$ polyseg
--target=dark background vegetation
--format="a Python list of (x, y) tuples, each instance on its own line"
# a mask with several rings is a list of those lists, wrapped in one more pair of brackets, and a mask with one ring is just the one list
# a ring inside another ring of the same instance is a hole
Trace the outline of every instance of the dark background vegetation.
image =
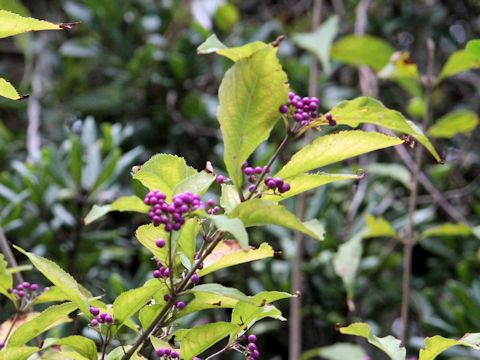
[[(217, 88), (229, 62), (216, 56), (196, 56), (196, 49), (213, 31), (226, 45), (237, 45), (256, 40), (269, 42), (284, 33), (279, 55), (295, 92), (307, 94), (311, 55), (292, 43), (291, 34), (311, 31), (312, 1), (280, 1), (76, 0), (25, 0), (18, 10), (50, 21), (82, 21), (73, 31), (40, 33), (0, 41), (0, 72), (31, 97), (28, 101), (0, 100), (0, 223), (10, 241), (54, 260), (74, 274), (91, 291), (113, 300), (122, 290), (141, 285), (154, 267), (133, 236), (135, 227), (146, 221), (144, 217), (115, 212), (102, 221), (84, 227), (81, 221), (93, 204), (108, 202), (122, 194), (142, 193), (142, 189), (130, 180), (130, 166), (141, 163), (157, 152), (175, 153), (186, 158), (187, 162), (201, 170), (207, 160), (222, 170), (222, 140), (216, 120)], [(399, 334), (402, 264), (401, 243), (387, 238), (366, 239), (356, 287), (355, 311), (348, 311), (344, 286), (332, 268), (332, 255), (363, 225), (365, 214), (383, 215), (398, 230), (405, 228), (408, 186), (397, 178), (409, 172), (392, 149), (335, 167), (334, 171), (355, 171), (359, 166), (368, 170), (358, 208), (353, 208), (352, 201), (360, 184), (344, 183), (322, 187), (308, 199), (307, 214), (325, 222), (328, 236), (323, 243), (307, 240), (304, 262), (303, 319), (303, 350), (307, 350), (339, 341), (352, 341), (336, 333), (335, 325), (368, 320), (382, 334)], [(424, 239), (414, 248), (411, 335), (410, 349), (419, 348), (417, 338), (437, 334), (456, 337), (480, 330), (480, 260), (479, 239), (473, 235)], [(408, 50), (423, 73), (426, 65), (426, 37), (431, 37), (437, 46), (434, 69), (437, 74), (449, 55), (480, 35), (480, 6), (477, 0), (463, 1), (388, 1), (374, 0), (369, 7), (365, 33), (383, 38), (398, 50)], [(480, 159), (479, 128), (469, 134), (434, 142), (447, 161), (441, 166), (426, 156), (424, 172), (470, 225), (477, 225), (480, 208), (478, 182)], [(292, 234), (277, 227), (252, 233), (253, 244), (267, 240), (283, 253), (279, 258), (216, 274), (214, 280), (251, 294), (264, 289), (290, 291), (291, 260), (295, 249)], [(472, 71), (445, 81), (433, 94), (433, 120), (454, 109), (479, 110), (480, 73)], [(339, 101), (360, 95), (357, 69), (336, 63), (330, 77), (320, 72), (318, 86), (323, 112)], [(287, 359), (288, 323), (266, 321), (256, 327), (264, 359)], [(334, 14), (341, 16), (340, 36), (353, 33), (358, 1), (324, 1), (323, 20)], [(453, 220), (432, 201), (430, 194), (420, 187), (417, 230)], [(378, 97), (388, 106), (407, 114), (409, 96), (395, 84), (380, 81)], [(254, 162), (263, 163), (281, 137), (281, 127), (274, 130), (272, 141), (256, 153)], [(5, 319), (10, 307), (1, 299), (0, 321)], [(370, 166), (376, 162), (393, 164), (385, 172)], [(480, 358), (478, 354), (458, 350), (464, 359)], [(28, 279), (43, 282), (33, 270), (24, 274)], [(279, 304), (288, 319), (288, 301)], [(3, 0), (3, 5), (16, 3)]]

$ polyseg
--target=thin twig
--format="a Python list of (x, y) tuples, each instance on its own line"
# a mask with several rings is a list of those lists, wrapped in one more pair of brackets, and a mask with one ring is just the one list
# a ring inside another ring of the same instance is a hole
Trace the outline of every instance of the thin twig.
[[(422, 163), (423, 147), (416, 147), (415, 158), (415, 167), (412, 175), (411, 182), (410, 197), (408, 207), (408, 221), (407, 234), (404, 242), (403, 259), (402, 301), (401, 310), (401, 342), (405, 346), (408, 338), (409, 316), (409, 310), (411, 274), (412, 254), (415, 243), (414, 230), (414, 215), (417, 204), (418, 188), (418, 178)], [(434, 81), (433, 76), (435, 46), (431, 39), (427, 39), (427, 71), (425, 83), (425, 102), (426, 106), (423, 121), (423, 129), (427, 129), (431, 117), (432, 105), (431, 101)]]
[[(19, 265), (18, 264), (11, 250), (10, 245), (6, 237), (2, 227), (0, 225), (0, 248), (5, 257), (6, 260), (10, 267), (16, 267)], [(17, 271), (17, 272), (12, 273), (15, 278), (18, 284), (24, 283), (24, 279), (21, 273)]]
[[(302, 299), (300, 295), (291, 299), (290, 305), (289, 322), (289, 360), (295, 360), (300, 359), (302, 350)], [(292, 278), (291, 293), (301, 293), (303, 288), (302, 281), (302, 269), (304, 249), (304, 233), (296, 232), (294, 237), (296, 245), (296, 249), (292, 267)], [(317, 96), (318, 90), (318, 79), (319, 67), (318, 60), (314, 57), (312, 57), (309, 80), (309, 97)], [(312, 27), (312, 31), (316, 30), (321, 23), (323, 8), (323, 0), (314, 0), (313, 4)], [(304, 218), (306, 210), (307, 194), (304, 193), (299, 196), (297, 204), (297, 214), (300, 219)], [(311, 133), (307, 132), (305, 138), (305, 143), (308, 144), (312, 139)]]

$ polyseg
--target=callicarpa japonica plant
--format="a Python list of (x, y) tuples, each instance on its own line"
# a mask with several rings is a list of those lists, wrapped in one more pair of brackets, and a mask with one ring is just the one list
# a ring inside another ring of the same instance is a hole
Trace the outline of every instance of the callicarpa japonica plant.
[[(219, 358), (226, 353), (238, 353), (247, 360), (262, 359), (262, 349), (252, 328), (258, 322), (266, 318), (286, 321), (274, 303), (292, 297), (289, 293), (272, 290), (247, 295), (237, 289), (205, 281), (205, 276), (222, 269), (273, 257), (275, 250), (265, 241), (257, 247), (250, 246), (248, 228), (269, 225), (278, 225), (322, 241), (325, 230), (318, 219), (303, 221), (281, 204), (284, 200), (329, 183), (359, 179), (358, 174), (331, 174), (317, 171), (324, 167), (359, 155), (393, 146), (402, 146), (403, 139), (378, 132), (351, 130), (364, 122), (413, 137), (427, 148), (436, 160), (440, 157), (420, 129), (397, 111), (389, 110), (379, 101), (366, 96), (342, 102), (325, 113), (320, 112), (321, 99), (300, 95), (289, 88), (288, 78), (277, 57), (278, 40), (271, 44), (256, 42), (229, 49), (212, 34), (197, 50), (200, 55), (215, 53), (230, 60), (232, 64), (224, 76), (218, 92), (218, 118), (224, 145), (224, 165), (207, 163), (206, 168), (200, 171), (188, 165), (182, 157), (170, 154), (158, 154), (132, 170), (132, 177), (145, 187), (143, 198), (132, 196), (122, 197), (110, 204), (93, 207), (84, 220), (87, 225), (112, 211), (130, 211), (144, 214), (145, 223), (136, 229), (135, 236), (141, 246), (151, 253), (151, 278), (140, 287), (123, 292), (110, 304), (102, 301), (102, 293), (92, 293), (52, 261), (16, 246), (46, 278), (44, 291), (38, 284), (14, 284), (12, 272), (0, 258), (0, 292), (13, 302), (16, 310), (10, 330), (1, 341), (0, 359), (33, 359), (36, 355), (80, 359), (182, 359), (186, 360)], [(268, 139), (276, 124), (284, 130), (284, 138), (266, 164), (253, 163), (251, 159), (257, 148)], [(183, 328), (181, 319), (196, 312), (231, 309), (230, 320), (207, 323), (189, 328)], [(47, 337), (42, 342), (34, 341), (50, 329), (70, 321), (72, 317), (90, 329), (87, 333), (95, 336), (74, 335), (62, 338)], [(280, 154), (299, 145), (299, 141), (307, 131), (319, 131), (312, 142), (296, 151), (286, 163), (280, 163)], [(33, 312), (36, 304), (53, 304), (40, 313)]]

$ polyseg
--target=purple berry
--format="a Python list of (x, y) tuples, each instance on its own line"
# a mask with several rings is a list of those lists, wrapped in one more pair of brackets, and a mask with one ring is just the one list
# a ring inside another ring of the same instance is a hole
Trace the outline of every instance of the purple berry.
[(98, 325), (99, 323), (96, 319), (92, 319), (90, 322), (90, 325), (94, 327)]
[(104, 321), (108, 323), (112, 323), (113, 321), (113, 317), (109, 314), (107, 314), (104, 319)]
[(172, 299), (172, 295), (170, 294), (165, 294), (164, 296), (164, 300), (167, 302), (171, 300)]
[(163, 274), (162, 273), (160, 270), (157, 270), (153, 271), (153, 274), (154, 278), (161, 278)]
[(170, 355), (171, 358), (174, 359), (179, 358), (179, 353), (175, 352), (177, 351), (172, 351)]
[(98, 308), (92, 306), (92, 307), (89, 308), (90, 313), (94, 316), (95, 316), (99, 315), (100, 311)]
[(14, 289), (10, 288), (8, 288), (7, 291), (10, 295), (11, 294), (14, 292)]
[(302, 121), (303, 117), (301, 113), (296, 113), (294, 116), (294, 120), (298, 122)]
[(278, 190), (279, 190), (280, 193), (284, 193), (290, 190), (291, 187), (290, 186), (288, 183), (285, 183), (281, 185)]
[(283, 179), (279, 178), (274, 178), (273, 181), (274, 179), (277, 188), (280, 188), (284, 183)]
[(166, 348), (164, 349), (165, 351), (165, 355), (167, 355), (167, 356), (171, 354), (172, 350), (170, 348)]
[(244, 174), (248, 175), (246, 176), (253, 175), (255, 171), (254, 168), (250, 167), (247, 167), (243, 169)]
[(5, 345), (5, 343), (0, 341), (0, 349), (3, 349)]
[(219, 184), (225, 183), (224, 182), (226, 179), (226, 177), (222, 175), (218, 175), (216, 178), (216, 182)]
[(193, 273), (195, 274), (192, 274), (190, 281), (195, 284), (198, 283), (200, 279), (198, 274), (197, 273)]
[(24, 289), (26, 289), (30, 288), (31, 284), (28, 282), (23, 282), (22, 285)]
[(288, 112), (288, 106), (286, 105), (281, 105), (279, 109), (280, 113), (283, 113), (284, 114)]
[(258, 166), (254, 168), (255, 174), (259, 174), (258, 175), (263, 173), (264, 169), (263, 167), (259, 166)]
[(255, 185), (253, 184), (248, 186), (248, 190), (249, 192), (253, 192), (255, 189)]
[(247, 339), (249, 343), (256, 343), (257, 341), (257, 336), (253, 334), (249, 335)]
[(199, 263), (198, 267), (197, 268), (197, 269), (202, 270), (204, 266), (203, 262)]
[(17, 292), (17, 296), (21, 298), (25, 297), (26, 293), (22, 290), (18, 290)]
[(170, 275), (170, 269), (168, 268), (164, 268), (163, 275), (163, 277), (169, 277)]
[(181, 310), (185, 308), (186, 304), (182, 301), (177, 301), (175, 305), (178, 310)]
[(295, 93), (293, 92), (289, 92), (288, 96), (290, 99), (294, 97), (295, 97)]
[(253, 350), (250, 354), (250, 356), (254, 359), (256, 359), (260, 357), (260, 353), (259, 351), (255, 349), (256, 350)]
[(216, 205), (216, 203), (213, 199), (209, 199), (207, 202), (207, 205), (210, 207), (212, 207)]
[(165, 355), (165, 349), (161, 348), (159, 349), (158, 349), (155, 351), (157, 356), (162, 357)]
[(156, 240), (156, 245), (157, 247), (162, 248), (165, 246), (166, 242), (164, 239), (160, 239)]
[(242, 169), (246, 168), (247, 166), (248, 168), (248, 161), (244, 161), (242, 164)]
[(107, 316), (108, 314), (109, 316), (109, 314), (105, 312), (100, 314), (100, 318), (105, 321), (105, 320)]
[(98, 315), (94, 318), (98, 321), (97, 322), (101, 324), (104, 323), (104, 320), (101, 315)]
[(255, 343), (251, 342), (249, 343), (248, 343), (247, 347), (248, 351), (252, 352), (253, 351), (257, 349), (257, 347)]

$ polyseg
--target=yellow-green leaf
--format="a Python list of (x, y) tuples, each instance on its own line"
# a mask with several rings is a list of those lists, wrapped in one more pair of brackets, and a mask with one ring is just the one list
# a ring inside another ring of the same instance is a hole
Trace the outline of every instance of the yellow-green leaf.
[(468, 52), (464, 50), (460, 50), (451, 54), (441, 71), (438, 79), (440, 81), (448, 77), (453, 76), (459, 73), (473, 69), (480, 68), (480, 59)]
[(343, 327), (338, 330), (343, 334), (354, 335), (366, 338), (370, 344), (374, 345), (381, 350), (393, 360), (405, 360), (406, 356), (406, 349), (401, 346), (401, 341), (397, 339), (390, 335), (385, 337), (378, 337), (374, 335), (369, 325), (365, 323), (353, 323), (347, 327)]
[(404, 143), (401, 139), (376, 132), (368, 132), (356, 130), (354, 131), (345, 131), (329, 135), (319, 137), (292, 156), (289, 162), (280, 170), (276, 176), (283, 178), (290, 178), (303, 173), (334, 163), (366, 153), (376, 150)]
[(149, 206), (145, 205), (141, 199), (134, 195), (130, 196), (121, 197), (114, 201), (112, 204), (99, 206), (95, 204), (84, 219), (84, 223), (87, 225), (93, 222), (102, 217), (108, 213), (112, 211), (118, 211), (122, 212), (127, 211), (145, 213), (147, 213), (149, 209)]
[(200, 354), (233, 332), (238, 329), (238, 325), (225, 322), (217, 322), (198, 326), (187, 331), (182, 337), (180, 351), (183, 359), (190, 360), (195, 356)]
[(388, 43), (381, 39), (368, 35), (363, 35), (359, 36), (355, 35), (348, 35), (335, 42), (332, 48), (331, 53), (332, 59), (352, 65), (364, 65), (369, 66), (376, 71), (380, 71), (389, 61), (394, 51), (394, 50)]
[(162, 226), (155, 227), (153, 224), (146, 224), (148, 225), (143, 225), (138, 228), (137, 229), (135, 234), (138, 241), (152, 253), (159, 261), (165, 262), (168, 256), (168, 241), (166, 247), (160, 248), (156, 246), (156, 240), (161, 239), (161, 238), (167, 241), (169, 234), (164, 230)]
[(343, 101), (337, 104), (330, 112), (337, 123), (350, 126), (355, 127), (362, 123), (367, 123), (379, 126), (401, 133), (409, 135), (417, 139), (420, 143), (424, 145), (435, 158), (438, 162), (440, 159), (438, 153), (428, 139), (418, 127), (412, 122), (406, 119), (400, 112), (386, 108), (380, 101), (369, 97), (359, 97), (355, 99)]
[(68, 298), (71, 301), (87, 315), (89, 314), (89, 310), (88, 299), (83, 290), (73, 277), (62, 269), (55, 263), (45, 258), (32, 253), (28, 252), (17, 246), (13, 245), (15, 249), (27, 256), (32, 263), (42, 274), (62, 291)]
[(65, 28), (60, 24), (56, 24), (41, 20), (38, 20), (33, 18), (20, 16), (20, 15), (4, 10), (0, 10), (0, 38), (3, 38), (31, 31), (52, 30), (59, 30)]
[(273, 194), (266, 193), (262, 197), (262, 199), (276, 201), (274, 202), (279, 202), (304, 192), (333, 182), (359, 179), (359, 175), (349, 174), (333, 174), (321, 173), (310, 174), (306, 173), (300, 174), (284, 179), (292, 188), (287, 192), (282, 194), (277, 193)]
[(466, 48), (467, 53), (475, 57), (479, 60), (480, 60), (480, 39), (473, 39), (475, 40), (471, 40), (467, 43)]
[(435, 336), (426, 338), (424, 344), (424, 348), (420, 349), (419, 360), (433, 360), (440, 354), (449, 348), (459, 345), (473, 348), (480, 351), (480, 333), (469, 333), (471, 334), (466, 334), (459, 340), (447, 338), (440, 336)]
[(77, 305), (69, 302), (59, 305), (53, 305), (45, 310), (37, 316), (24, 323), (15, 330), (10, 337), (8, 343), (8, 347), (19, 347), (27, 343), (27, 342), (53, 327), (57, 326), (63, 323), (71, 321), (67, 314), (69, 314), (77, 309)]
[(456, 111), (447, 114), (436, 121), (428, 130), (429, 135), (433, 137), (440, 138), (450, 138), (454, 136), (459, 133), (467, 134), (474, 130), (479, 123), (479, 119), (476, 113), (469, 111)]
[(30, 347), (24, 346), (26, 347), (12, 348), (7, 348), (1, 351), (0, 352), (0, 360), (13, 360), (11, 359), (20, 360), (27, 360), (30, 356), (39, 351), (40, 351), (40, 349), (36, 347)]
[(321, 240), (323, 239), (323, 233), (318, 233), (317, 223), (303, 223), (293, 213), (289, 212), (286, 208), (271, 201), (259, 199), (253, 199), (242, 203), (235, 208), (229, 215), (229, 217), (241, 219), (246, 227), (259, 226), (271, 224), (278, 225), (298, 231), (302, 232), (316, 239)]
[(0, 78), (0, 96), (14, 100), (18, 100), (22, 98), (12, 84), (6, 80), (2, 78)]
[(229, 48), (222, 43), (215, 34), (213, 34), (204, 41), (197, 49), (197, 54), (208, 54), (215, 53), (219, 55), (223, 56), (235, 62), (243, 58), (247, 57), (251, 55), (257, 51), (269, 45), (268, 44), (258, 41), (251, 43), (246, 44), (242, 46)]
[(94, 341), (86, 337), (77, 335), (72, 335), (74, 336), (70, 336), (60, 339), (54, 343), (57, 345), (68, 346), (77, 352), (81, 355), (90, 360), (98, 360), (97, 348)]
[(276, 49), (269, 46), (254, 53), (249, 57), (239, 60), (228, 70), (223, 79), (219, 91), (219, 104), (218, 117), (225, 146), (224, 159), (228, 173), (237, 188), (241, 188), (243, 177), (241, 170), (241, 165), (269, 135), (273, 127), (279, 118), (278, 107), (287, 101), (288, 91), (287, 76), (283, 71), (276, 55)]
[(396, 232), (388, 221), (381, 217), (375, 217), (369, 213), (366, 217), (366, 221), (368, 230), (364, 236), (364, 238), (375, 237), (395, 237), (397, 236)]
[(258, 249), (251, 249), (245, 250), (239, 249), (235, 251), (225, 251), (221, 250), (223, 243), (221, 243), (217, 246), (218, 250), (213, 252), (213, 257), (203, 269), (199, 271), (199, 275), (203, 276), (221, 269), (224, 268), (236, 265), (261, 259), (272, 257), (274, 256), (274, 252), (271, 246), (266, 243), (262, 243)]
[(133, 174), (133, 178), (139, 181), (150, 190), (157, 189), (166, 194), (168, 199), (173, 195), (175, 187), (187, 178), (198, 173), (195, 169), (187, 165), (184, 159), (175, 155), (165, 154), (157, 154), (152, 157), (145, 163), (141, 167), (137, 172)]
[(421, 238), (423, 239), (429, 237), (457, 236), (468, 236), (472, 234), (472, 230), (467, 224), (463, 223), (454, 224), (452, 223), (446, 223), (444, 224), (428, 228), (421, 233)]

